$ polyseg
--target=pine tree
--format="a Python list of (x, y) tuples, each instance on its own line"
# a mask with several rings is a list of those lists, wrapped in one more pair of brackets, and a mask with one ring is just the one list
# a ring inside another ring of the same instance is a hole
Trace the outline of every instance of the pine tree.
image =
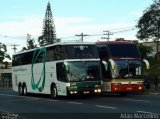
[(38, 41), (40, 46), (42, 46), (48, 44), (52, 44), (56, 42), (57, 42), (56, 34), (54, 22), (52, 15), (50, 3), (49, 1), (47, 7), (46, 11), (45, 16), (43, 23), (43, 29), (42, 34), (43, 35), (39, 36)]

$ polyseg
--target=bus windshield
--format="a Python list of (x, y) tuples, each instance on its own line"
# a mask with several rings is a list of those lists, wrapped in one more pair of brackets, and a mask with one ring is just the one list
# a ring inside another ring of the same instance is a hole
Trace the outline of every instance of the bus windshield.
[(65, 55), (66, 59), (77, 59), (92, 58), (98, 58), (98, 53), (97, 52), (96, 45), (66, 45), (65, 48)]
[(142, 63), (141, 61), (127, 60), (116, 60), (115, 63), (115, 79), (116, 77), (123, 78), (142, 78)]
[(109, 54), (113, 57), (120, 57), (127, 58), (125, 57), (134, 58), (140, 58), (140, 54), (139, 54), (137, 46), (133, 44), (124, 44), (126, 45), (122, 44), (110, 44), (108, 45), (107, 45), (109, 52)]
[(99, 67), (100, 63), (99, 61), (82, 61), (84, 62), (80, 61), (69, 61), (65, 63), (66, 68), (67, 72), (67, 77), (69, 82), (76, 81), (91, 81), (100, 80), (100, 70), (98, 70), (100, 66)]

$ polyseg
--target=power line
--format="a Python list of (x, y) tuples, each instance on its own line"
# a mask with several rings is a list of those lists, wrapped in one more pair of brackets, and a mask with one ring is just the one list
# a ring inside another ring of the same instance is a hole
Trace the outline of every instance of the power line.
[(114, 34), (126, 32), (135, 30), (136, 28), (137, 27), (133, 27), (133, 28), (122, 30), (114, 32), (113, 31)]
[(80, 33), (82, 34), (76, 34), (75, 36), (81, 37), (81, 41), (83, 42), (83, 37), (86, 36), (91, 36), (86, 34)]
[(0, 35), (0, 37), (7, 38), (20, 39), (26, 39), (26, 36), (22, 37), (23, 36), (12, 36), (4, 35)]

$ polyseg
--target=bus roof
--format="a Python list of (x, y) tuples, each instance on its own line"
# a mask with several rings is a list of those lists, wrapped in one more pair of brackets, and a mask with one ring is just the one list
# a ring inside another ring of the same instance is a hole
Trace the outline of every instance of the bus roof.
[(41, 47), (38, 47), (33, 49), (21, 51), (14, 54), (12, 55), (15, 55), (28, 52), (33, 51), (36, 49), (47, 47), (46, 48), (48, 47), (60, 45), (95, 45), (95, 43), (93, 42), (82, 42), (72, 41), (70, 42), (58, 42), (53, 44), (45, 45)]
[(133, 42), (131, 42), (127, 41), (129, 42), (125, 41), (99, 41), (95, 43), (98, 44), (137, 44)]

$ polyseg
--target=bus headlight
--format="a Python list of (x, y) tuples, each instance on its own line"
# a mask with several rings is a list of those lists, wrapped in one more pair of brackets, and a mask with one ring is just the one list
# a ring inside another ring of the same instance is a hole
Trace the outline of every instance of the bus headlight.
[(101, 93), (101, 89), (95, 89), (94, 92), (97, 93)]
[(143, 89), (141, 88), (143, 87), (139, 87), (139, 90)]
[(94, 91), (96, 94), (98, 92), (96, 88)]
[(96, 90), (99, 92), (97, 93), (101, 93), (101, 89)]
[(70, 94), (77, 94), (79, 92), (75, 91), (70, 91)]

